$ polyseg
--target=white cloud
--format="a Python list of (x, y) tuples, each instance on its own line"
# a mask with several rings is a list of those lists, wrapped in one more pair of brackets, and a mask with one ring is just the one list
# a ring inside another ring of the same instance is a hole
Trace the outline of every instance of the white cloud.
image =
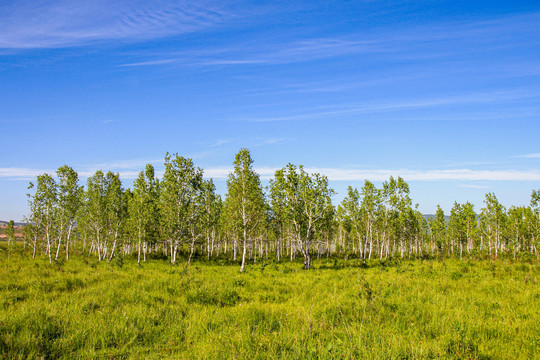
[[(121, 179), (133, 179), (137, 178), (140, 172), (140, 169), (139, 171), (135, 171), (123, 170), (118, 171), (114, 169), (103, 169), (104, 173), (110, 170), (110, 171), (114, 173), (118, 173)], [(97, 170), (95, 171), (82, 171), (78, 172), (79, 177), (82, 178), (87, 178), (93, 176)], [(157, 171), (156, 174), (158, 173)]]
[(0, 168), (0, 178), (7, 178), (17, 180), (28, 180), (35, 179), (39, 175), (46, 173), (53, 175), (55, 174), (55, 170), (43, 169), (18, 168), (17, 168)]
[[(401, 177), (408, 181), (528, 181), (540, 181), (540, 171), (536, 170), (484, 170), (462, 169), (442, 170), (438, 169), (424, 170), (398, 169), (364, 169), (342, 168), (326, 168), (306, 167), (305, 170), (310, 173), (319, 173), (326, 176), (333, 181), (382, 181), (387, 180), (390, 176)], [(109, 163), (102, 167), (95, 167), (95, 169), (101, 168), (105, 171), (111, 170), (119, 173), (122, 178), (129, 179), (136, 178), (146, 162), (127, 161), (125, 162)], [(17, 179), (33, 179), (38, 175), (45, 173), (54, 174), (54, 170), (22, 168), (0, 168), (0, 178)], [(206, 178), (226, 179), (233, 167), (210, 167), (203, 169)], [(278, 168), (274, 167), (256, 167), (255, 171), (265, 180), (271, 179)], [(84, 178), (94, 174), (96, 170), (88, 168), (78, 172), (80, 176)], [(160, 177), (164, 174), (160, 169), (155, 174)], [(477, 184), (470, 185), (465, 184), (459, 186), (482, 186)]]
[(387, 179), (391, 176), (400, 176), (407, 181), (449, 181), (453, 180), (466, 181), (536, 181), (540, 180), (540, 171), (532, 170), (523, 171), (515, 170), (480, 170), (464, 169), (442, 170), (436, 169), (428, 170), (392, 169), (384, 170), (365, 170), (343, 169), (321, 168), (305, 168), (310, 172), (318, 172), (327, 176), (331, 180), (343, 180), (356, 181), (366, 179), (376, 181), (382, 181)]
[[(209, 178), (218, 179), (226, 179), (232, 171), (232, 167), (214, 167), (203, 169), (205, 177)], [(269, 179), (274, 176), (275, 172), (278, 168), (268, 167), (258, 167), (254, 169), (260, 176), (263, 179)]]
[[(329, 180), (338, 181), (362, 181), (366, 180), (375, 181), (382, 181), (386, 180), (391, 176), (395, 177), (400, 176), (407, 181), (540, 181), (540, 171), (532, 170), (525, 171), (513, 170), (500, 170), (500, 171), (461, 169), (449, 170), (438, 170), (440, 169), (426, 170), (394, 169), (376, 169), (368, 170), (340, 168), (322, 168), (306, 167), (305, 170), (310, 173), (319, 173), (327, 176)], [(205, 175), (212, 178), (223, 179), (227, 177), (232, 168), (225, 167), (205, 168)], [(278, 168), (266, 167), (259, 167), (255, 169), (262, 179), (269, 179), (273, 177), (275, 172)]]

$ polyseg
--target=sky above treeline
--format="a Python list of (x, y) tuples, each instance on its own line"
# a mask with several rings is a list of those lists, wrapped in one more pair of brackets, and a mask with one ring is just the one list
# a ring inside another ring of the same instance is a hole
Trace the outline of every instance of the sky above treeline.
[(190, 158), (215, 180), (220, 194), (226, 194), (225, 180), (238, 149), (250, 148), (255, 166), (266, 184), (275, 170), (291, 162), (328, 176), (335, 191), (334, 204), (343, 200), (348, 185), (360, 188), (367, 178), (378, 186), (391, 175), (403, 177), (410, 185), (413, 201), (423, 213), (434, 213), (439, 203), (448, 214), (454, 202), (471, 201), (479, 212), (486, 192), (494, 192), (505, 206), (529, 204), (531, 191), (540, 187), (540, 5), (538, 1), (89, 1), (0, 0), (0, 139), (4, 152), (0, 165), (0, 220), (22, 220), (27, 213), (27, 184), (39, 174), (52, 172), (65, 163), (80, 173), (82, 185), (97, 170), (120, 172), (125, 187), (131, 187), (133, 179), (150, 162), (161, 172), (166, 151)]

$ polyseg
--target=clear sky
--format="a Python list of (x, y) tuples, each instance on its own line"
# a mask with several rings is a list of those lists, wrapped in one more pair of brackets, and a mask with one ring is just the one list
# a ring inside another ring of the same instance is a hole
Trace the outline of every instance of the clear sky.
[(391, 175), (401, 176), (410, 184), (412, 197), (423, 213), (433, 213), (439, 203), (447, 213), (455, 202), (472, 201), (479, 212), (485, 192), (494, 192), (505, 206), (529, 204), (531, 190), (540, 188), (540, 3), (536, 1), (140, 1), (95, 0), (89, 1), (0, 0), (0, 142), (4, 152), (0, 164), (0, 220), (20, 220), (27, 212), (27, 183), (43, 172), (52, 172), (65, 163), (73, 167), (83, 178), (97, 169), (119, 171), (126, 187), (147, 162), (161, 170), (166, 151), (190, 157), (216, 181), (219, 193), (225, 193), (225, 177), (239, 148), (248, 147), (264, 180), (272, 176), (274, 170), (292, 162), (327, 175), (336, 191), (335, 204), (343, 198), (348, 184), (360, 188), (366, 178), (379, 184)]

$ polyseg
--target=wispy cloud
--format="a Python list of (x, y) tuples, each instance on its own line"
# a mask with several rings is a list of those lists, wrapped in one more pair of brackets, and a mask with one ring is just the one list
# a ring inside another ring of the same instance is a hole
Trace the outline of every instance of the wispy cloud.
[(159, 60), (154, 60), (138, 62), (123, 64), (119, 66), (126, 67), (147, 66), (158, 65), (170, 64), (177, 61), (177, 59), (161, 59)]
[(236, 142), (236, 140), (232, 139), (218, 139), (218, 140), (210, 144), (209, 147), (212, 148), (221, 147), (221, 146), (230, 144)]
[(103, 120), (102, 123), (106, 125), (118, 122), (120, 121), (116, 119), (105, 119), (107, 120)]
[(91, 171), (102, 170), (106, 171), (110, 169), (121, 170), (138, 169), (143, 170), (147, 163), (148, 164), (159, 165), (164, 163), (164, 159), (131, 159), (127, 160), (122, 160), (114, 161), (92, 164), (79, 164), (79, 168), (85, 171)]
[(289, 140), (288, 138), (267, 138), (265, 139), (261, 139), (258, 145), (272, 145), (285, 142)]
[(209, 66), (230, 65), (237, 65), (256, 64), (261, 64), (266, 62), (262, 60), (236, 60), (232, 59), (234, 60), (210, 60), (199, 63), (199, 65)]
[(215, 148), (225, 146), (225, 145), (239, 147), (255, 147), (268, 145), (272, 145), (282, 143), (290, 139), (283, 137), (273, 137), (271, 138), (257, 137), (250, 139), (235, 139), (231, 138), (225, 139), (219, 139), (216, 141), (207, 145), (210, 148)]
[[(366, 55), (364, 56), (390, 54), (392, 60), (413, 60), (452, 57), (456, 56), (456, 45), (460, 45), (459, 53), (469, 52), (486, 51), (504, 46), (517, 46), (519, 42), (508, 40), (522, 35), (524, 31), (535, 31), (540, 17), (540, 13), (525, 14), (508, 16), (486, 21), (458, 21), (442, 23), (429, 23), (417, 26), (383, 28), (340, 36), (329, 37), (291, 38), (270, 37), (263, 33), (264, 39), (246, 36), (241, 43), (230, 44), (222, 48), (211, 47), (206, 49), (200, 48), (192, 52), (184, 52), (180, 54), (158, 55), (148, 54), (151, 58), (146, 61), (137, 61), (125, 64), (124, 66), (139, 66), (176, 64), (207, 67), (214, 66), (277, 65), (306, 62), (339, 57)], [(499, 40), (505, 38), (504, 45)], [(455, 46), (448, 46), (451, 42)]]
[(206, 1), (191, 2), (183, 1), (154, 1), (150, 2), (138, 0), (126, 2), (119, 0), (72, 1), (66, 0), (23, 0), (12, 2), (5, 2), (0, 5), (0, 48), (46, 48), (84, 45), (90, 42), (105, 40), (145, 40), (190, 32), (214, 26), (234, 16), (225, 7), (216, 2)]
[(459, 184), (458, 187), (466, 188), (479, 189), (489, 189), (490, 187), (485, 185), (469, 184)]
[(456, 168), (472, 166), (481, 166), (496, 165), (500, 163), (493, 161), (463, 161), (461, 162), (450, 162), (445, 166), (447, 167)]
[(512, 156), (512, 158), (526, 158), (530, 159), (535, 158), (540, 158), (540, 153), (531, 153), (527, 154), (524, 154), (520, 155)]
[(509, 102), (522, 99), (527, 99), (538, 97), (537, 93), (519, 90), (498, 91), (452, 95), (421, 99), (399, 100), (391, 100), (386, 102), (349, 104), (342, 104), (330, 107), (323, 107), (308, 109), (304, 112), (278, 117), (260, 117), (254, 116), (247, 118), (230, 119), (242, 122), (271, 122), (288, 121), (346, 115), (365, 114), (397, 111), (460, 105), (498, 103)]
[(191, 66), (213, 67), (222, 66), (255, 65), (274, 65), (303, 62), (317, 59), (338, 57), (350, 54), (356, 54), (360, 53), (388, 51), (383, 45), (371, 40), (350, 40), (343, 38), (315, 38), (290, 41), (285, 43), (279, 42), (273, 43), (259, 39), (251, 40), (246, 40), (242, 43), (221, 48), (209, 48), (170, 54), (165, 57), (123, 64), (122, 66), (139, 66), (177, 64)]

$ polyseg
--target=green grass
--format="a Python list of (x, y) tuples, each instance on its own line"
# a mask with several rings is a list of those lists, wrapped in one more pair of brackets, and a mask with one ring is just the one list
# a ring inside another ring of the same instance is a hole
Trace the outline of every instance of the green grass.
[(303, 271), (301, 263), (257, 264), (248, 266), (246, 273), (240, 274), (238, 265), (222, 261), (171, 266), (164, 261), (153, 260), (140, 267), (131, 259), (109, 263), (98, 263), (94, 258), (76, 257), (65, 263), (50, 264), (43, 258), (33, 260), (27, 257), (13, 256), (10, 260), (0, 259), (0, 357), (8, 359), (60, 358), (207, 359), (233, 358), (248, 359), (357, 359), (536, 359), (540, 358), (540, 263), (483, 260), (407, 261), (383, 264), (375, 261), (365, 264), (358, 260), (340, 261), (314, 261), (315, 270)]

